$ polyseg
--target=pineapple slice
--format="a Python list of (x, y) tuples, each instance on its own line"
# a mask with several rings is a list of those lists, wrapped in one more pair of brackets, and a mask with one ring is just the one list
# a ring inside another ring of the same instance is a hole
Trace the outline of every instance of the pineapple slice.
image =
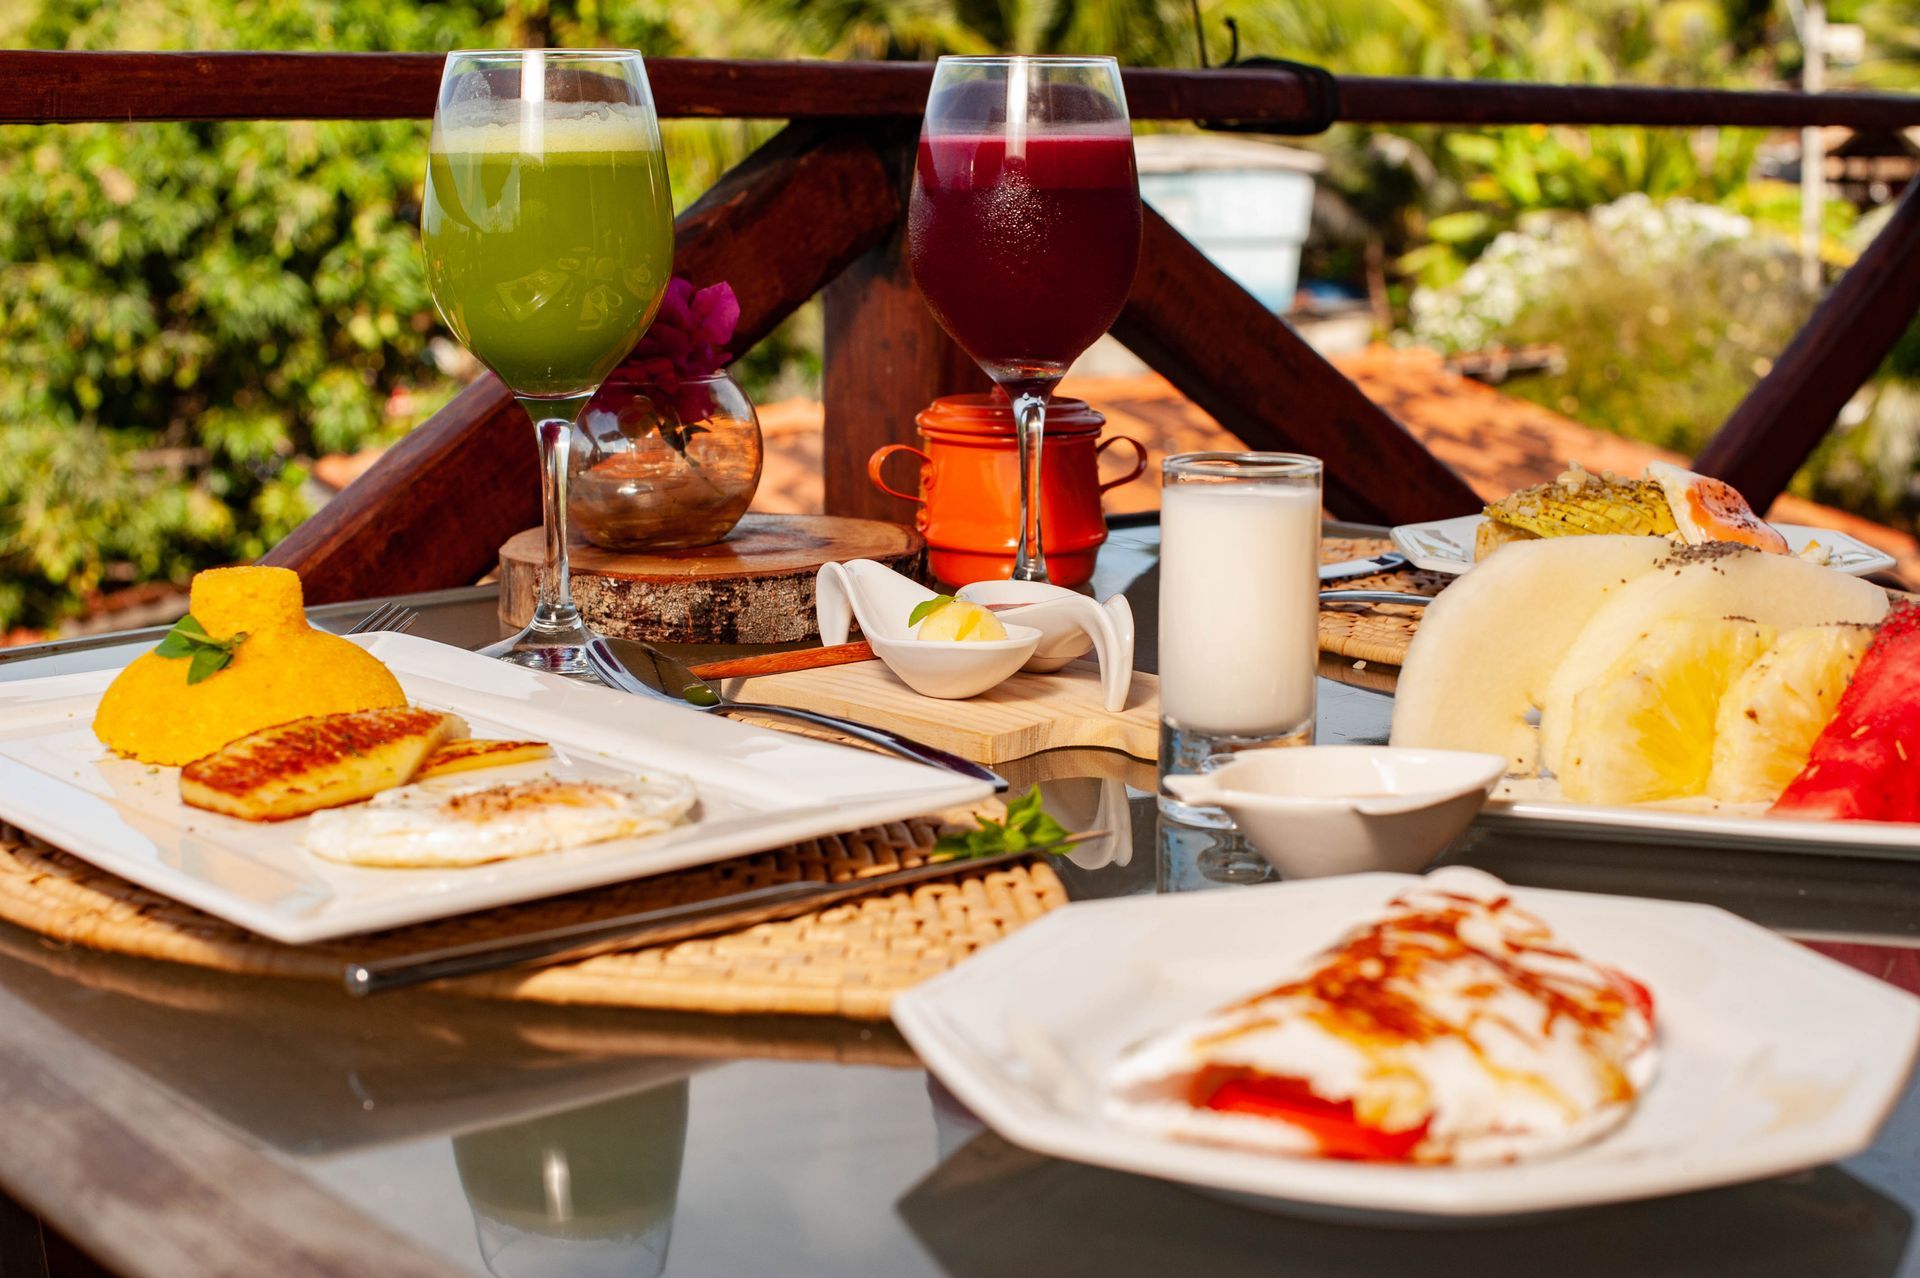
[(1704, 794), (1711, 770), (1718, 710), (1729, 686), (1773, 645), (1774, 628), (1739, 618), (1676, 621), (1638, 637), (1598, 679), (1575, 695), (1559, 780), (1565, 797), (1576, 802), (1620, 805)]
[(1842, 623), (1791, 630), (1735, 681), (1720, 704), (1716, 725), (1708, 794), (1721, 801), (1773, 803), (1806, 764), (1814, 742), (1833, 715), (1836, 706), (1874, 634), (1871, 626)]

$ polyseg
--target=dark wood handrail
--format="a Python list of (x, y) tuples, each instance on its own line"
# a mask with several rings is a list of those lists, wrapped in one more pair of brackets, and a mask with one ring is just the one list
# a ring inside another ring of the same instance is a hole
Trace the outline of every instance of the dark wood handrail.
[[(205, 53), (0, 50), (0, 124), (108, 121), (426, 118), (432, 114), (443, 55), (424, 53), (221, 52)], [(1869, 131), (1920, 127), (1920, 95), (1832, 94), (1339, 76), (1340, 120), (1354, 123), (1487, 125), (1526, 124), (1795, 127), (1833, 124)], [(917, 116), (925, 104), (932, 64), (896, 62), (750, 61), (660, 58), (647, 64), (664, 117), (793, 118)], [(1129, 67), (1124, 71), (1130, 112), (1138, 120), (1206, 119), (1296, 125), (1311, 116), (1302, 78), (1284, 69), (1223, 68), (1201, 71)]]

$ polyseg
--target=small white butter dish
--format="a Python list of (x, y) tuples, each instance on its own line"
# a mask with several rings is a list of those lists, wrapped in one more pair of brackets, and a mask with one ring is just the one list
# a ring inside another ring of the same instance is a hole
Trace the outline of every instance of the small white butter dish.
[(1244, 751), (1203, 774), (1168, 775), (1163, 783), (1181, 802), (1224, 809), (1251, 843), (1284, 877), (1303, 878), (1374, 871), (1421, 872), (1466, 829), (1506, 770), (1506, 760), (1493, 754), (1374, 746), (1313, 746)]
[(1043, 637), (1039, 629), (1002, 621), (1008, 638), (988, 641), (926, 641), (918, 639), (909, 618), (915, 606), (937, 593), (874, 561), (858, 560), (844, 564), (826, 563), (818, 572), (815, 603), (824, 643), (843, 643), (855, 618), (877, 657), (903, 682), (921, 695), (942, 699), (965, 699), (990, 690), (1021, 669), (1030, 660)]
[(1054, 671), (1092, 649), (1099, 660), (1105, 708), (1116, 713), (1125, 708), (1131, 684), (1135, 624), (1124, 596), (1116, 596), (1103, 604), (1062, 588), (1041, 583), (981, 582), (961, 589), (956, 597), (993, 609), (1009, 637), (1003, 641), (918, 641), (908, 620), (916, 605), (935, 596), (934, 591), (875, 561), (822, 564), (816, 580), (816, 610), (823, 644), (844, 643), (855, 620), (877, 656), (906, 684), (926, 696), (958, 700), (983, 693), (1022, 669), (1038, 673)]

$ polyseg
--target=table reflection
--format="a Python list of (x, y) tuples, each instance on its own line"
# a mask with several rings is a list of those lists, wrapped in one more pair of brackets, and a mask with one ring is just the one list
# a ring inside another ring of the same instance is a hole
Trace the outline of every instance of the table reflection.
[(569, 1111), (457, 1136), (452, 1143), (460, 1184), (472, 1208), (482, 1261), (498, 1278), (657, 1278), (666, 1266), (687, 1131), (688, 1083), (684, 1080)]
[(954, 1278), (1118, 1278), (1194, 1274), (1218, 1278), (1286, 1273), (1290, 1278), (1340, 1278), (1417, 1272), (1424, 1278), (1538, 1278), (1608, 1278), (1723, 1273), (1752, 1278), (1888, 1278), (1901, 1272), (1914, 1221), (1906, 1209), (1840, 1167), (1827, 1166), (1801, 1175), (1653, 1201), (1505, 1221), (1432, 1225), (1386, 1216), (1336, 1221), (1282, 1216), (1160, 1181), (1045, 1158), (985, 1133), (956, 1153), (900, 1200), (896, 1210), (945, 1273)]
[(1221, 886), (1263, 883), (1279, 877), (1271, 866), (1237, 829), (1192, 826), (1170, 820), (1163, 815), (1156, 822), (1158, 863), (1157, 887), (1160, 892), (1181, 892)]

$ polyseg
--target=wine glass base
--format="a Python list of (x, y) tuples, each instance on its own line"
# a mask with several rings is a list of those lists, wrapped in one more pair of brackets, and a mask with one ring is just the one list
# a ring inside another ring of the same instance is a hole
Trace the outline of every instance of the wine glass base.
[(557, 633), (530, 626), (516, 634), (479, 650), (480, 654), (521, 666), (589, 683), (601, 683), (587, 659), (583, 644), (594, 635), (584, 627)]

